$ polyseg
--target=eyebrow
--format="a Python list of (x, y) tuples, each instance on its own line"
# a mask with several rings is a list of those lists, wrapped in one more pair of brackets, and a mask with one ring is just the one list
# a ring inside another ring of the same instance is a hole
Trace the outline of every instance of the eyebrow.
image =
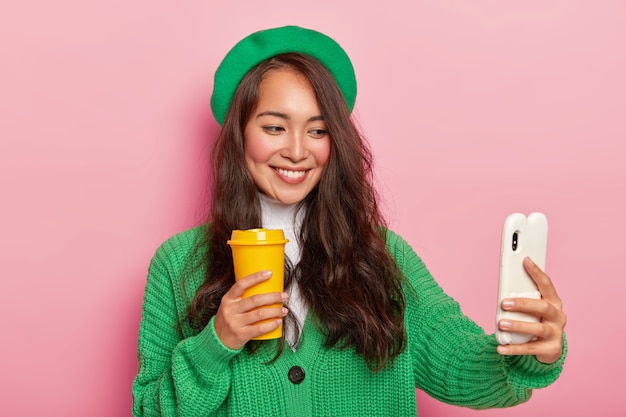
[[(256, 119), (257, 118), (265, 116), (272, 116), (281, 118), (286, 120), (290, 120), (290, 116), (287, 114), (275, 111), (265, 111), (256, 115)], [(323, 121), (324, 119), (325, 118), (321, 115), (317, 115), (319, 116), (313, 116), (307, 120), (309, 121), (307, 122), (318, 121)]]

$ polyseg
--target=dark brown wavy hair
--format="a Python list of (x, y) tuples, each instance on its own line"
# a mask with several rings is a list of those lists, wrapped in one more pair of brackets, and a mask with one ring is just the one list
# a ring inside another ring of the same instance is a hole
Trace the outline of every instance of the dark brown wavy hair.
[(354, 125), (340, 90), (328, 70), (315, 59), (303, 54), (289, 53), (271, 58), (257, 65), (244, 77), (235, 93), (212, 153), (212, 188), (209, 225), (206, 236), (208, 252), (206, 279), (197, 291), (190, 305), (187, 323), (199, 332), (216, 313), (222, 297), (235, 282), (231, 252), (226, 242), (234, 229), (261, 227), (261, 210), (256, 187), (244, 161), (244, 129), (255, 109), (259, 96), (259, 85), (269, 71), (286, 68), (304, 75), (312, 84), (331, 142), (330, 156), (318, 184), (298, 206), (305, 212), (299, 238), (302, 248), (301, 259), (288, 276), (287, 286), (295, 279), (316, 323), (325, 336), (327, 347), (354, 347), (372, 370), (379, 370), (392, 362), (406, 344), (404, 321), (405, 300), (402, 289), (403, 279), (394, 260), (386, 249), (386, 223), (377, 205), (377, 195), (373, 187), (372, 156), (365, 140)]

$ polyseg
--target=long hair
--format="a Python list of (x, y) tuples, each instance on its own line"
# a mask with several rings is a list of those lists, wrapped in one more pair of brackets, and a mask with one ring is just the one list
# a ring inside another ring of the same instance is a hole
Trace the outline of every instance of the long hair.
[(191, 303), (187, 320), (193, 329), (201, 330), (217, 312), (222, 297), (235, 282), (230, 249), (226, 243), (233, 229), (261, 228), (261, 210), (256, 187), (245, 165), (243, 131), (258, 102), (259, 85), (268, 71), (288, 68), (303, 74), (311, 83), (331, 141), (330, 155), (318, 184), (298, 206), (305, 212), (299, 238), (302, 250), (300, 261), (289, 276), (297, 281), (301, 292), (318, 326), (325, 336), (327, 347), (354, 347), (372, 370), (381, 370), (401, 352), (405, 344), (403, 279), (394, 260), (386, 249), (386, 223), (377, 205), (378, 196), (373, 187), (372, 156), (366, 142), (353, 123), (340, 90), (327, 69), (315, 59), (303, 54), (287, 53), (265, 60), (248, 72), (237, 88), (212, 154), (212, 198), (206, 239), (208, 243), (206, 279), (197, 291)]

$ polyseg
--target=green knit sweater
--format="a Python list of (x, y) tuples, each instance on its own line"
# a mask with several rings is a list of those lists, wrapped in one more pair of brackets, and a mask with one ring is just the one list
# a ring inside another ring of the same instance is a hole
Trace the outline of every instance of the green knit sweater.
[(533, 388), (546, 387), (560, 375), (564, 356), (554, 364), (546, 365), (529, 356), (505, 357), (496, 353), (497, 342), (461, 312), (459, 305), (442, 291), (419, 258), (402, 238), (389, 231), (386, 245), (414, 291), (406, 291), (407, 301), (405, 318), (409, 345), (397, 358), (392, 366), (376, 373), (371, 372), (363, 359), (351, 349), (324, 348), (324, 339), (310, 313), (305, 323), (299, 345), (295, 353), (288, 346), (274, 363), (266, 364), (275, 354), (277, 341), (267, 341), (252, 355), (245, 349), (234, 351), (224, 346), (216, 336), (213, 320), (197, 335), (186, 325), (182, 326), (182, 337), (177, 329), (179, 318), (184, 315), (189, 301), (204, 278), (204, 268), (188, 268), (202, 258), (200, 252), (194, 250), (203, 229), (194, 228), (170, 238), (157, 251), (151, 263), (146, 286), (138, 341), (139, 369), (133, 384), (133, 416), (351, 416), (416, 416), (415, 387), (444, 402), (475, 408), (505, 407), (529, 400)]

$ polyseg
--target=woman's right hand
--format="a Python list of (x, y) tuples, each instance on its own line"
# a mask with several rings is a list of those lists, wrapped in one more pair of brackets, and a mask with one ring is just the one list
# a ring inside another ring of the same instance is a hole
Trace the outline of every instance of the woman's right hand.
[[(271, 275), (271, 271), (260, 271), (238, 280), (222, 298), (214, 323), (216, 333), (223, 345), (233, 350), (239, 350), (251, 339), (269, 332), (279, 327), (282, 322), (282, 318), (287, 315), (287, 308), (281, 307), (257, 308), (274, 304), (280, 304), (287, 300), (288, 296), (286, 293), (277, 292), (255, 295), (246, 298), (242, 298), (245, 291), (255, 285), (268, 279)], [(258, 323), (265, 320), (272, 320), (267, 322)]]

